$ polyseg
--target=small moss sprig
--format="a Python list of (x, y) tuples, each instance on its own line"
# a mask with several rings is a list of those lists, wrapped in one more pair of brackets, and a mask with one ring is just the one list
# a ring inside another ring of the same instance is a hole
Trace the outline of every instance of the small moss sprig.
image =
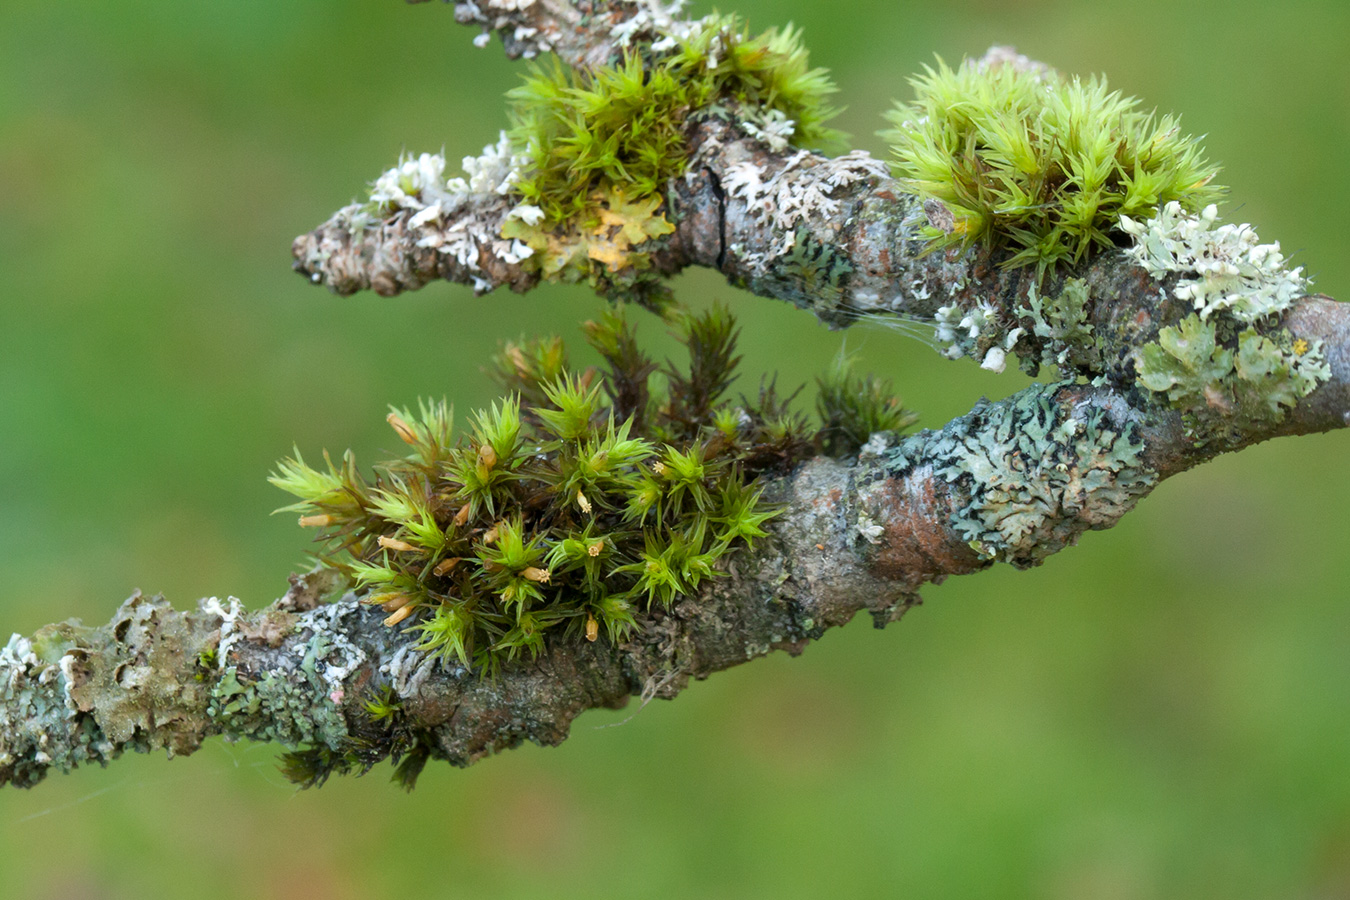
[(837, 456), (856, 453), (874, 432), (902, 432), (917, 423), (917, 414), (905, 408), (894, 394), (891, 383), (870, 374), (860, 375), (853, 372), (855, 358), (842, 351), (828, 372), (817, 378), (818, 386), (817, 409), (822, 423), (819, 441), (825, 453)]
[(789, 25), (781, 30), (774, 28), (751, 38), (747, 25), (734, 15), (713, 15), (676, 50), (668, 64), (689, 80), (706, 82), (713, 97), (728, 98), (748, 109), (776, 110), (793, 123), (791, 143), (798, 147), (825, 148), (843, 143), (847, 135), (825, 124), (839, 112), (827, 102), (837, 89), (824, 68), (811, 68), (800, 30)]
[[(667, 363), (665, 392), (649, 383), (657, 367), (637, 346), (634, 330), (616, 307), (586, 326), (587, 336), (604, 361), (603, 370), (574, 371), (557, 339), (506, 345), (495, 364), (511, 394), (470, 417), (470, 431), (455, 437), (451, 409), (442, 401), (389, 412), (388, 423), (413, 452), (377, 467), (371, 481), (361, 476), (350, 453), (317, 469), (298, 454), (279, 463), (271, 483), (297, 497), (301, 524), (318, 529), (322, 561), (347, 573), (367, 602), (387, 612), (386, 626), (407, 625), (418, 648), (455, 665), (491, 674), (506, 662), (540, 654), (550, 633), (619, 642), (632, 633), (641, 614), (667, 607), (717, 574), (725, 554), (765, 536), (764, 524), (777, 513), (763, 502), (756, 475), (792, 464), (813, 450), (818, 438), (768, 383), (755, 401), (725, 399), (737, 365), (735, 320), (724, 307), (676, 317), (677, 333), (691, 354), (687, 368)], [(844, 380), (822, 391), (821, 409), (830, 430), (829, 448), (852, 447), (874, 428), (905, 428), (913, 419), (876, 382)]]
[(1059, 263), (1079, 263), (1092, 249), (1112, 246), (1123, 215), (1137, 218), (1173, 201), (1194, 211), (1219, 198), (1223, 190), (1213, 182), (1218, 169), (1206, 161), (1198, 141), (1181, 134), (1177, 118), (1140, 111), (1138, 100), (1108, 89), (1105, 79), (1063, 78), (1051, 72), (1022, 70), (1010, 65), (984, 67), (969, 61), (953, 69), (941, 61), (911, 81), (916, 95), (913, 103), (899, 105), (888, 117), (895, 127), (882, 133), (892, 143), (894, 174), (921, 196), (940, 202), (951, 215), (951, 222), (936, 222), (926, 230), (933, 249), (980, 244), (1008, 254), (1003, 264), (1010, 267), (1035, 266), (1041, 275)]

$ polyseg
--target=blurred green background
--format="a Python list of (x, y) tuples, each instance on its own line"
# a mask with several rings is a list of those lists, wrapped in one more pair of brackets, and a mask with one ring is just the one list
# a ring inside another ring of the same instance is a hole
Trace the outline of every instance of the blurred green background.
[[(411, 796), (386, 783), (387, 769), (298, 794), (274, 770), (275, 747), (210, 744), (192, 758), (137, 757), (0, 795), (0, 880), (6, 896), (34, 898), (765, 897), (1329, 898), (1350, 896), (1350, 561), (1350, 493), (1341, 434), (1268, 443), (1165, 484), (1122, 524), (1029, 573), (1000, 569), (925, 590), (927, 604), (884, 633), (859, 620), (793, 660), (775, 656), (694, 686), (677, 702), (583, 717), (561, 749), (523, 748), (464, 772), (433, 764)], [(289, 273), (288, 247), (407, 150), (445, 149), (456, 160), (494, 139), (521, 67), (473, 46), (448, 7), (370, 0), (4, 1), (0, 27), (0, 629), (23, 632), (72, 615), (99, 622), (136, 586), (188, 607), (200, 596), (234, 594), (256, 607), (278, 596), (307, 543), (264, 476), (294, 442), (307, 454), (351, 446), (366, 463), (393, 449), (384, 406), (446, 393), (464, 409), (493, 395), (478, 367), (501, 338), (552, 332), (571, 338), (599, 304), (582, 289), (480, 298), (444, 283), (398, 299), (336, 298)], [(1113, 85), (1183, 117), (1225, 167), (1229, 214), (1282, 241), (1333, 296), (1350, 290), (1343, 221), (1350, 202), (1349, 6), (1340, 0), (1236, 3), (746, 0), (734, 6), (758, 28), (791, 20), (804, 27), (815, 61), (834, 70), (856, 146), (880, 153), (880, 115), (919, 65), (1007, 43), (1070, 72), (1107, 72)], [(933, 425), (1025, 383), (944, 361), (923, 345), (881, 330), (833, 334), (787, 306), (735, 292), (708, 273), (689, 273), (676, 287), (691, 304), (726, 298), (743, 318), (747, 380), (788, 360), (786, 380), (808, 379), (847, 341)], [(661, 348), (670, 342), (645, 314), (640, 329)]]

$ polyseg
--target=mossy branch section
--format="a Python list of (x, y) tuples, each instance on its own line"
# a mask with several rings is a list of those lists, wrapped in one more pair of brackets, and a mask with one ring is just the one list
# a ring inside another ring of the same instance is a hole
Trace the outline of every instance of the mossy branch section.
[[(164, 600), (134, 596), (101, 628), (73, 622), (45, 627), (29, 638), (14, 637), (0, 654), (0, 782), (29, 787), (51, 772), (110, 761), (127, 750), (191, 753), (210, 735), (276, 741), (292, 749), (288, 774), (315, 784), (332, 772), (361, 772), (393, 756), (397, 781), (408, 786), (428, 759), (463, 765), (523, 742), (557, 745), (584, 709), (622, 706), (630, 696), (673, 698), (689, 682), (780, 648), (792, 653), (866, 609), (881, 626), (913, 607), (923, 584), (981, 570), (997, 560), (1033, 566), (1091, 529), (1107, 528), (1155, 483), (1220, 453), (1189, 440), (1180, 413), (1137, 402), (1109, 386), (1037, 385), (998, 403), (984, 404), (943, 428), (903, 439), (880, 431), (850, 460), (816, 458), (763, 484), (765, 501), (784, 509), (753, 550), (730, 557), (727, 575), (707, 582), (698, 593), (643, 614), (634, 637), (618, 645), (577, 635), (552, 643), (535, 660), (508, 662), (496, 678), (485, 678), (417, 651), (377, 611), (349, 596), (328, 604), (337, 583), (316, 573), (295, 580), (286, 597), (262, 611), (245, 613), (236, 601), (205, 601), (197, 612), (174, 612)], [(1325, 338), (1333, 378), (1294, 408), (1273, 434), (1342, 428), (1350, 396), (1350, 312), (1331, 301), (1306, 301), (1286, 319), (1292, 334)]]

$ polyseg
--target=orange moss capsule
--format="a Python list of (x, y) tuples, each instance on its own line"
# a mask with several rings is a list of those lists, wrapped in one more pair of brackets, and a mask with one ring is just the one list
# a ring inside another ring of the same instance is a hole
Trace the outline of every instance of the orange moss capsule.
[(395, 412), (391, 411), (386, 418), (388, 422), (398, 435), (405, 443), (412, 444), (417, 443), (417, 438), (415, 433), (406, 421)]
[(521, 571), (521, 575), (527, 579), (534, 582), (546, 584), (550, 582), (551, 574), (549, 570), (531, 566), (526, 568)]
[(587, 546), (587, 552), (590, 557), (597, 557), (603, 551), (605, 544), (604, 540), (599, 540)]
[(392, 627), (400, 623), (406, 619), (413, 613), (414, 609), (410, 604), (399, 609), (385, 619), (384, 618), (383, 624), (388, 627)]
[(590, 514), (592, 511), (592, 504), (582, 491), (578, 489), (577, 496), (577, 502), (582, 511), (586, 514)]
[(453, 524), (457, 527), (461, 527), (467, 523), (470, 515), (470, 504), (464, 504), (456, 514), (453, 520)]
[(483, 540), (485, 544), (490, 544), (495, 543), (498, 538), (499, 534), (500, 523), (494, 525), (484, 533)]
[(592, 614), (588, 614), (586, 624), (586, 628), (585, 633), (587, 641), (592, 642), (596, 641), (598, 637), (598, 623)]
[(439, 577), (442, 577), (449, 573), (462, 559), (458, 557), (442, 559), (433, 569), (433, 574)]
[(412, 603), (414, 598), (410, 595), (404, 594), (380, 595), (389, 598), (380, 604), (384, 612), (392, 613), (405, 608)]
[(401, 540), (395, 539), (380, 535), (377, 539), (378, 544), (382, 547), (386, 549), (403, 552), (414, 551), (418, 549), (416, 546)]
[(324, 514), (317, 514), (315, 515), (303, 516), (299, 518), (299, 525), (302, 527), (329, 527), (335, 523), (335, 519), (332, 515)]
[(490, 470), (496, 465), (498, 458), (495, 450), (491, 444), (486, 443), (480, 446), (478, 453), (478, 460), (486, 469)]

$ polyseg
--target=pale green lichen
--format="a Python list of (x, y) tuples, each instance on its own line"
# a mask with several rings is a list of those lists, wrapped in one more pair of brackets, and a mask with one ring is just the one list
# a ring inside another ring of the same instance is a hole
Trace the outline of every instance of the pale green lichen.
[(63, 772), (88, 763), (104, 764), (126, 750), (166, 749), (171, 754), (192, 752), (207, 731), (201, 712), (210, 688), (192, 678), (199, 649), (214, 627), (213, 618), (178, 614), (161, 599), (136, 595), (123, 604), (107, 627), (92, 628), (75, 621), (43, 627), (30, 639), (15, 635), (0, 652), (0, 782), (25, 787), (38, 783), (51, 768)]
[(931, 466), (934, 475), (950, 485), (954, 495), (950, 524), (982, 558), (1009, 562), (1021, 568), (1037, 565), (1051, 554), (1074, 542), (1084, 530), (1110, 527), (1157, 482), (1157, 475), (1143, 463), (1144, 442), (1140, 426), (1124, 408), (1111, 408), (1095, 401), (1062, 401), (1055, 395), (1069, 383), (1036, 385), (998, 403), (981, 402), (971, 413), (952, 421), (939, 432), (925, 431), (902, 442), (892, 453), (892, 468), (898, 471), (922, 465)]
[(1161, 328), (1157, 342), (1141, 347), (1136, 358), (1140, 384), (1157, 394), (1164, 394), (1170, 405), (1187, 413), (1192, 437), (1203, 441), (1205, 433), (1226, 427), (1236, 429), (1253, 424), (1279, 422), (1287, 410), (1331, 376), (1320, 342), (1295, 341), (1284, 328), (1263, 335), (1249, 328), (1237, 335), (1235, 342), (1220, 342), (1215, 323), (1192, 314), (1175, 326)]
[(348, 739), (348, 729), (340, 707), (345, 694), (345, 681), (365, 660), (367, 654), (345, 637), (339, 623), (344, 616), (356, 613), (348, 603), (322, 606), (295, 618), (288, 636), (277, 635), (281, 646), (262, 670), (241, 672), (239, 665), (227, 665), (214, 685), (207, 711), (227, 738), (275, 741), (291, 749), (305, 745), (322, 745), (337, 750)]
[(1068, 278), (1058, 296), (1042, 296), (1034, 283), (1029, 286), (1026, 299), (1016, 310), (1017, 316), (1031, 319), (1029, 338), (1034, 338), (1039, 345), (1040, 359), (1029, 356), (1022, 360), (1023, 368), (1034, 376), (1042, 365), (1054, 365), (1063, 373), (1098, 373), (1103, 369), (1102, 349), (1088, 320), (1087, 308), (1090, 301), (1090, 292), (1086, 281), (1078, 278)]
[(1297, 339), (1276, 320), (1309, 288), (1300, 268), (1286, 269), (1278, 244), (1262, 245), (1249, 225), (1214, 227), (1218, 211), (1211, 205), (1199, 215), (1189, 215), (1172, 203), (1146, 222), (1122, 221), (1135, 242), (1127, 252), (1156, 278), (1183, 275), (1172, 290), (1174, 298), (1189, 303), (1196, 312), (1159, 330), (1157, 340), (1137, 348), (1134, 359), (1139, 384), (1184, 414), (1189, 435), (1198, 445), (1216, 438), (1238, 440), (1251, 427), (1279, 423), (1289, 409), (1331, 377), (1321, 342)]
[(1140, 222), (1122, 216), (1121, 227), (1135, 239), (1127, 253), (1158, 279), (1177, 272), (1192, 275), (1178, 281), (1173, 291), (1175, 298), (1192, 303), (1201, 320), (1217, 313), (1225, 314), (1248, 324), (1287, 310), (1296, 298), (1307, 293), (1310, 284), (1301, 267), (1288, 269), (1278, 242), (1262, 245), (1250, 224), (1215, 226), (1218, 208), (1211, 204), (1198, 215), (1185, 212), (1176, 202), (1165, 205), (1152, 219)]

